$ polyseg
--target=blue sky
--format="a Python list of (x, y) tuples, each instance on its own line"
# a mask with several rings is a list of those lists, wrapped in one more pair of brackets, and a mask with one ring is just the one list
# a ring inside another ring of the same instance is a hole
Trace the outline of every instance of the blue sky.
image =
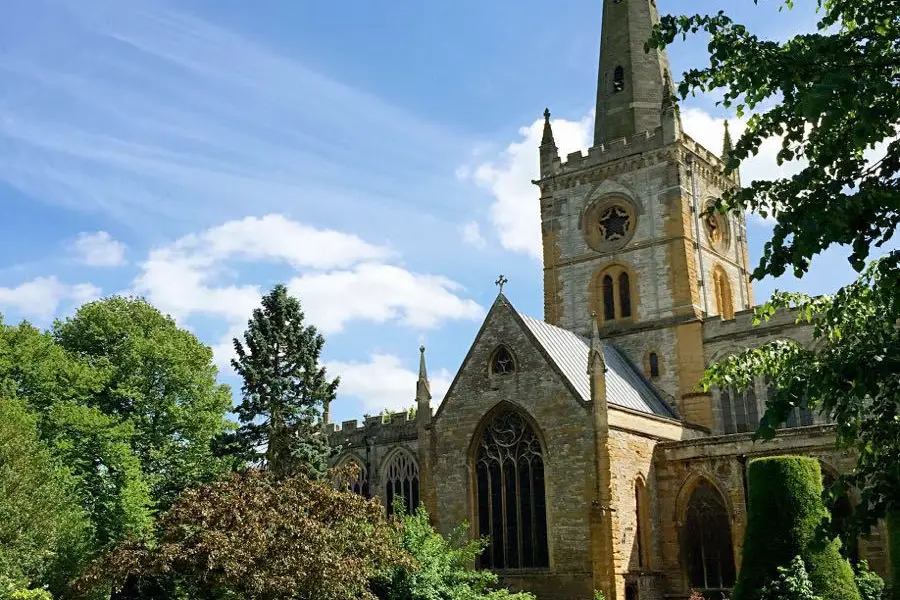
[[(7, 323), (26, 318), (43, 327), (88, 299), (124, 292), (142, 294), (214, 347), (219, 363), (228, 364), (230, 337), (240, 332), (262, 292), (281, 280), (301, 297), (309, 317), (327, 335), (325, 361), (344, 381), (332, 415), (339, 420), (413, 403), (419, 343), (426, 344), (434, 389), (440, 394), (452, 377), (496, 293), (494, 281), (501, 271), (511, 280), (505, 291), (522, 312), (542, 315), (536, 190), (528, 181), (535, 176), (541, 112), (549, 105), (562, 152), (584, 148), (591, 128), (601, 11), (599, 0), (571, 0), (565, 3), (460, 0), (444, 3), (350, 1), (338, 4), (272, 0), (250, 3), (243, 0), (8, 0), (0, 26), (0, 250), (0, 311)], [(778, 12), (778, 2), (729, 2), (733, 14), (765, 36), (780, 38), (813, 27), (812, 0), (794, 11)], [(758, 299), (776, 287), (826, 293), (854, 276), (839, 250), (823, 256), (802, 283), (788, 279), (757, 284)], [(724, 114), (710, 98), (696, 98), (682, 107), (687, 131), (718, 151)], [(691, 41), (669, 51), (675, 75), (705, 62), (703, 40)], [(765, 152), (743, 172), (745, 180), (773, 172), (772, 152)], [(753, 218), (750, 227), (752, 257), (757, 258), (770, 226)], [(724, 3), (705, 0), (690, 3), (691, 12), (717, 11)], [(683, 2), (658, 0), (662, 12), (683, 10)], [(237, 383), (227, 368), (222, 381)]]

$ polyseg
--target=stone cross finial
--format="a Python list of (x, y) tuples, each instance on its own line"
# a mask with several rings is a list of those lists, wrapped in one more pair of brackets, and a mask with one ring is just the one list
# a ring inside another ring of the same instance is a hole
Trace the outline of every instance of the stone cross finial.
[(508, 284), (508, 279), (503, 275), (501, 274), (495, 282), (495, 283), (499, 288), (499, 293), (502, 293), (503, 289), (503, 287), (507, 282)]
[(549, 121), (551, 114), (549, 108), (545, 108), (543, 115), (546, 121)]

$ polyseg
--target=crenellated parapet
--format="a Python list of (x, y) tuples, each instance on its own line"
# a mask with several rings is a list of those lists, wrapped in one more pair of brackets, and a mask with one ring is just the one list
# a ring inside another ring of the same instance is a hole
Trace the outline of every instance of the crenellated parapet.
[(366, 417), (361, 423), (357, 420), (349, 420), (339, 424), (328, 424), (325, 429), (332, 446), (338, 446), (345, 448), (365, 447), (367, 445), (384, 445), (413, 440), (417, 439), (417, 429), (415, 417), (411, 417), (407, 411)]

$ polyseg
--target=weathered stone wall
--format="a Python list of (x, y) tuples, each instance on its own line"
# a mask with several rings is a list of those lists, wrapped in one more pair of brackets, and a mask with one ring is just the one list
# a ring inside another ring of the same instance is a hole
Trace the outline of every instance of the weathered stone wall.
[[(753, 443), (750, 433), (681, 442), (663, 442), (656, 447), (655, 460), (658, 511), (656, 529), (660, 534), (658, 540), (660, 568), (664, 576), (667, 593), (676, 597), (687, 597), (690, 592), (683, 549), (683, 529), (689, 498), (696, 487), (704, 478), (722, 493), (731, 519), (732, 535), (736, 566), (740, 566), (742, 546), (746, 527), (746, 514), (744, 472), (746, 462), (758, 457), (785, 454), (810, 456), (820, 459), (828, 469), (843, 472), (852, 468), (855, 462), (853, 455), (835, 450), (833, 429), (824, 425), (783, 431), (773, 441)], [(881, 574), (886, 575), (888, 561), (883, 524), (868, 537), (860, 541), (861, 556), (869, 560), (872, 569)]]
[(418, 462), (418, 449), (419, 445), (415, 420), (409, 418), (405, 411), (384, 417), (380, 416), (367, 417), (361, 427), (356, 420), (346, 421), (339, 426), (335, 423), (326, 427), (332, 447), (339, 449), (332, 461), (332, 465), (340, 464), (347, 460), (353, 460), (363, 467), (369, 486), (369, 492), (372, 497), (380, 499), (383, 504), (387, 505), (387, 497), (385, 475), (386, 468), (397, 451), (405, 451)]
[[(534, 345), (508, 306), (496, 304), (433, 420), (434, 452), (434, 477), (440, 529), (445, 533), (463, 521), (469, 522), (474, 536), (478, 533), (474, 491), (473, 442), (486, 416), (501, 403), (509, 403), (536, 423), (546, 456), (545, 477), (550, 568), (501, 573), (504, 582), (513, 587), (535, 591), (541, 600), (591, 598), (592, 580), (590, 548), (589, 505), (596, 488), (591, 414), (589, 408), (576, 398), (558, 374), (548, 366), (547, 358)], [(513, 352), (517, 367), (514, 374), (490, 375), (489, 364), (490, 356), (502, 342)]]

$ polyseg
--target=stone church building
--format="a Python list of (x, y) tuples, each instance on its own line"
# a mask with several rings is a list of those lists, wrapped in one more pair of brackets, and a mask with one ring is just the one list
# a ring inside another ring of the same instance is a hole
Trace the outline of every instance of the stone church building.
[[(533, 591), (539, 599), (589, 599), (597, 588), (610, 600), (656, 600), (687, 597), (692, 589), (729, 590), (736, 579), (746, 521), (746, 462), (761, 455), (796, 453), (820, 458), (826, 478), (854, 465), (854, 457), (835, 451), (833, 429), (806, 409), (793, 415), (773, 442), (754, 443), (751, 438), (768, 394), (764, 380), (744, 394), (725, 389), (699, 393), (697, 385), (708, 364), (733, 352), (782, 337), (809, 344), (812, 331), (784, 313), (763, 326), (751, 326), (753, 302), (744, 218), (733, 215), (704, 216), (704, 209), (727, 189), (739, 185), (738, 176), (727, 176), (719, 154), (701, 146), (682, 131), (677, 106), (669, 101), (671, 78), (665, 53), (644, 52), (643, 46), (658, 15), (654, 0), (604, 0), (594, 145), (586, 152), (559, 156), (546, 111), (537, 185), (543, 240), (544, 320), (521, 315), (501, 291), (486, 317), (440, 406), (433, 406), (422, 352), (415, 417), (403, 413), (328, 426), (334, 444), (342, 447), (337, 462), (355, 461), (362, 471), (354, 489), (390, 505), (398, 496), (413, 504), (424, 503), (442, 532), (467, 521), (473, 535), (491, 538), (480, 565), (496, 571), (511, 588)], [(888, 563), (886, 534), (882, 526), (865, 539), (846, 541), (847, 555), (867, 558), (872, 568), (885, 575)]]

